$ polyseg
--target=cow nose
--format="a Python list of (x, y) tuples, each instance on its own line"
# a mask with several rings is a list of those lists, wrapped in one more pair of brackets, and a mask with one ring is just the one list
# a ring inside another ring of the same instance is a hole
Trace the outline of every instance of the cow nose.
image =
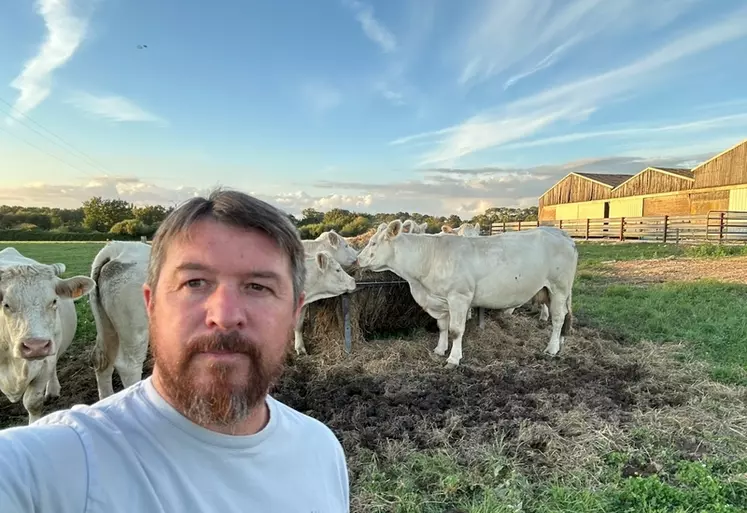
[(42, 358), (50, 355), (52, 348), (52, 341), (48, 339), (30, 338), (31, 339), (26, 339), (21, 342), (21, 356), (26, 359), (33, 359)]

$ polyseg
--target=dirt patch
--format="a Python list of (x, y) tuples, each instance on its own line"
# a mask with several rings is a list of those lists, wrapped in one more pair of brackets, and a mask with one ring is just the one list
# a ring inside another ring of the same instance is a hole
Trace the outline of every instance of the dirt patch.
[(606, 262), (604, 268), (599, 273), (613, 278), (617, 281), (638, 284), (660, 283), (674, 281), (692, 281), (705, 278), (714, 279), (724, 282), (747, 284), (747, 257), (728, 257), (712, 259), (706, 258), (670, 258), (661, 259)]

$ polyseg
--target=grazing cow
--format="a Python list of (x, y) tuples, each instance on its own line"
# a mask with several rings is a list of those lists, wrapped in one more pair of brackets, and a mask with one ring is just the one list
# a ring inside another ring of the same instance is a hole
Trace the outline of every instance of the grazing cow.
[(348, 267), (355, 263), (357, 256), (357, 251), (341, 236), (331, 229), (330, 231), (324, 232), (315, 239), (311, 240), (302, 240), (305, 253), (310, 256), (314, 255), (319, 251), (326, 251), (332, 255), (343, 267)]
[(448, 332), (454, 333), (452, 349), (447, 361), (447, 368), (457, 367), (462, 359), (462, 340), (468, 309), (472, 306), (493, 309), (504, 309), (521, 306), (544, 289), (549, 297), (552, 333), (545, 352), (552, 355), (557, 354), (571, 326), (572, 318), (571, 306), (572, 288), (577, 266), (578, 254), (574, 241), (560, 230), (550, 227), (542, 227), (531, 230), (486, 237), (445, 237), (402, 233), (400, 220), (394, 220), (378, 232), (358, 256), (359, 267), (376, 271), (391, 270), (409, 282), (412, 295), (416, 302), (437, 320), (440, 331), (439, 342), (433, 352), (443, 356), (448, 348)]
[(100, 250), (92, 262), (91, 277), (96, 284), (96, 289), (90, 293), (90, 303), (97, 330), (96, 342), (92, 358), (100, 400), (114, 394), (112, 379), (115, 368), (125, 388), (141, 380), (149, 342), (148, 321), (143, 292), (143, 285), (146, 280), (151, 247), (148, 243), (129, 241), (114, 241)]
[(403, 233), (426, 233), (427, 227), (427, 223), (425, 222), (421, 224), (417, 224), (414, 220), (410, 219), (403, 222)]
[(60, 393), (60, 385), (57, 373), (57, 360), (72, 343), (77, 327), (77, 316), (74, 301), (89, 293), (94, 286), (94, 282), (86, 276), (77, 276), (65, 279), (59, 278), (67, 267), (61, 263), (46, 265), (24, 256), (14, 248), (5, 248), (0, 253), (0, 389), (12, 403), (17, 403), (22, 397), (30, 425), (41, 417), (45, 398), (58, 397)]
[(305, 298), (303, 308), (294, 331), (295, 339), (295, 350), (297, 354), (307, 354), (302, 335), (303, 320), (308, 304), (323, 299), (337, 296), (341, 294), (355, 290), (356, 283), (353, 277), (346, 273), (328, 251), (320, 251), (312, 256), (307, 256), (305, 260), (306, 276), (306, 284), (304, 288)]

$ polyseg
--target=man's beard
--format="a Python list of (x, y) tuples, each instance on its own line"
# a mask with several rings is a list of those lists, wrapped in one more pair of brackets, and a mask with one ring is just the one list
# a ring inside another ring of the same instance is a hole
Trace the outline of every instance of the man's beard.
[[(159, 354), (158, 345), (151, 322), (150, 330), (151, 348), (155, 364), (159, 369), (159, 382), (176, 409), (198, 425), (228, 427), (247, 419), (253, 411), (264, 399), (270, 388), (283, 372), (285, 359), (281, 358), (277, 361), (272, 361), (265, 357), (259, 347), (237, 332), (217, 333), (191, 339), (185, 349), (182, 358), (175, 362), (168, 361)], [(227, 351), (245, 355), (249, 362), (248, 372), (240, 385), (232, 384), (231, 375), (237, 372), (233, 365), (223, 365), (219, 364), (210, 370), (210, 383), (207, 387), (198, 385), (194, 369), (189, 368), (193, 358), (200, 353), (209, 351)]]

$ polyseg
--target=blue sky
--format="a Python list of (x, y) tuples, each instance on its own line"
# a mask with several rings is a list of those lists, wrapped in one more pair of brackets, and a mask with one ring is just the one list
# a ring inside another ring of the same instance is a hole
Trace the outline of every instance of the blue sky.
[(296, 214), (305, 207), (457, 214), (468, 217), (492, 206), (535, 205), (539, 195), (569, 171), (633, 173), (650, 165), (691, 166), (747, 138), (747, 4), (742, 0), (473, 0), (462, 2), (446, 0), (317, 0), (190, 2), (171, 0), (19, 0), (2, 5), (0, 13), (0, 167), (0, 204), (75, 206), (94, 194), (142, 203), (174, 203), (220, 183), (252, 193)]

